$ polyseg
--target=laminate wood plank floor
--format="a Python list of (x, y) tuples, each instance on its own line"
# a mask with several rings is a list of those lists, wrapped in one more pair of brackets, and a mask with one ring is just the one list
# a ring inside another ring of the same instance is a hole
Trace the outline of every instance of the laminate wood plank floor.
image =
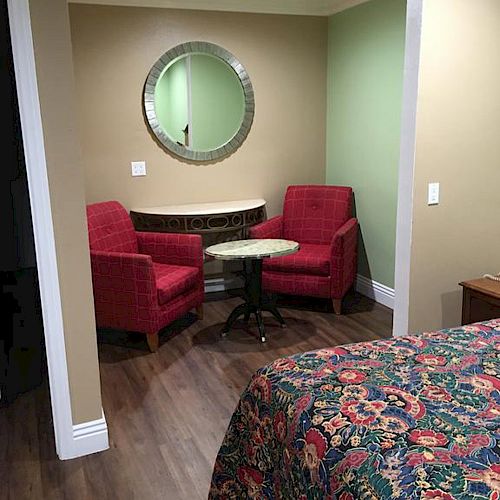
[(254, 324), (237, 323), (226, 339), (220, 339), (219, 333), (230, 311), (242, 300), (238, 297), (208, 296), (203, 320), (197, 320), (193, 313), (162, 332), (159, 353), (149, 353), (143, 336), (100, 331), (98, 336), (103, 402), (110, 434), (110, 449), (102, 453), (68, 461), (59, 461), (55, 455), (47, 383), (19, 397), (9, 407), (0, 409), (0, 499), (148, 499), (189, 500), (206, 499), (214, 461), (231, 416), (241, 394), (255, 370), (279, 357), (329, 346), (390, 337), (393, 311), (357, 294), (347, 298), (344, 316), (332, 314), (328, 300), (280, 299), (280, 309), (289, 327), (281, 329), (273, 318), (265, 316), (267, 343), (260, 344)]

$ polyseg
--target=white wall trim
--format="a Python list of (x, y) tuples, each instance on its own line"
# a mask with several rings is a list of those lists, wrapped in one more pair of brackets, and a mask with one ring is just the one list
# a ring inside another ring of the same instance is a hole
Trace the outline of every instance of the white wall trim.
[(193, 130), (192, 123), (193, 125), (192, 100), (192, 57), (190, 53), (186, 58), (186, 77), (187, 99), (187, 104), (188, 124), (187, 122), (188, 130), (188, 148), (192, 148), (193, 144)]
[(211, 278), (209, 279), (205, 279), (204, 289), (205, 293), (223, 292), (223, 291), (227, 290), (224, 278)]
[(215, 278), (211, 278), (205, 279), (205, 287), (204, 289), (205, 293), (221, 292), (232, 289), (241, 288), (243, 285), (243, 280), (237, 277), (223, 278), (225, 277), (219, 277)]
[(73, 425), (73, 456), (69, 456), (65, 458), (74, 458), (105, 450), (109, 448), (109, 443), (107, 425), (104, 414), (103, 414), (101, 418), (96, 420)]
[(410, 277), (413, 213), (414, 177), (416, 142), (416, 127), (421, 35), (423, 0), (408, 0), (407, 5), (406, 31), (402, 109), (401, 120), (401, 133), (397, 217), (395, 272), (395, 289), (393, 331), (394, 336), (406, 335), (409, 330)]
[(56, 451), (60, 459), (68, 459), (79, 455), (77, 442), (74, 436), (64, 333), (63, 319), (50, 198), (40, 105), (39, 101), (36, 70), (28, 0), (8, 0), (8, 11), (22, 134), (28, 181), (41, 300), (54, 430)]
[(383, 284), (370, 279), (358, 274), (356, 280), (356, 290), (357, 292), (370, 298), (381, 304), (393, 309), (394, 305), (394, 299), (395, 293), (393, 289)]
[[(394, 305), (394, 289), (391, 288), (383, 284), (357, 274), (356, 283), (356, 291), (372, 299), (381, 304), (393, 309)], [(241, 287), (241, 282), (238, 282), (237, 279), (229, 280), (222, 278), (210, 278), (205, 280), (205, 293), (220, 292), (231, 289)]]

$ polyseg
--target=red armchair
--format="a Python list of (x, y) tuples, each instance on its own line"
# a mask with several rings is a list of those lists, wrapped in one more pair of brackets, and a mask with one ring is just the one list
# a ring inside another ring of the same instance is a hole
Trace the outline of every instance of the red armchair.
[(87, 216), (96, 320), (98, 326), (146, 333), (150, 351), (156, 351), (159, 345), (158, 332), (165, 326), (195, 307), (200, 319), (203, 313), (202, 305), (204, 298), (203, 255), (201, 236), (196, 235), (144, 232), (136, 232), (125, 208), (117, 200), (87, 205)]
[(358, 226), (357, 219), (352, 216), (352, 191), (351, 187), (314, 185), (299, 185), (288, 187), (285, 197), (283, 214), (250, 228), (250, 238), (281, 238), (299, 241), (301, 250), (292, 255), (264, 260), (262, 280), (264, 289), (276, 293), (331, 298), (335, 314), (341, 314), (343, 297), (354, 283), (357, 265), (357, 236)]

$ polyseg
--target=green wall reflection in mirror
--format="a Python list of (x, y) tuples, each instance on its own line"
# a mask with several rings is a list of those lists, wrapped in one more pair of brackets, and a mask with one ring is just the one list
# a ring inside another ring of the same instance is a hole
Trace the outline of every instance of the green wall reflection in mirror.
[(155, 105), (159, 124), (173, 140), (199, 151), (210, 151), (227, 143), (238, 131), (242, 122), (244, 113), (244, 94), (239, 79), (230, 66), (220, 59), (206, 54), (191, 54), (174, 61), (160, 76), (155, 91)]
[(162, 144), (179, 156), (193, 160), (204, 161), (216, 159), (231, 153), (242, 143), (248, 133), (253, 119), (254, 107), (253, 89), (245, 69), (233, 56), (222, 48), (206, 42), (191, 42), (176, 47), (165, 53), (153, 67), (146, 82), (144, 98), (145, 111), (150, 127)]

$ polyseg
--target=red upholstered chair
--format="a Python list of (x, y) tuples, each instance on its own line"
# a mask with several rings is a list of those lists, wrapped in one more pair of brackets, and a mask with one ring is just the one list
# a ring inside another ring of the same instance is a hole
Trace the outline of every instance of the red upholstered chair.
[(136, 232), (126, 209), (117, 200), (87, 205), (87, 215), (94, 297), (97, 326), (146, 333), (149, 347), (153, 352), (159, 348), (158, 332), (165, 326), (195, 307), (200, 318), (203, 312), (202, 305), (204, 298), (203, 255), (201, 236), (197, 235), (145, 232)]
[(298, 185), (288, 187), (284, 202), (283, 214), (250, 228), (250, 238), (283, 238), (300, 242), (300, 250), (292, 255), (263, 260), (263, 288), (268, 291), (277, 293), (328, 298), (332, 300), (335, 313), (341, 314), (342, 299), (354, 283), (357, 265), (357, 236), (358, 226), (357, 219), (352, 216), (352, 189), (348, 187), (319, 185)]

